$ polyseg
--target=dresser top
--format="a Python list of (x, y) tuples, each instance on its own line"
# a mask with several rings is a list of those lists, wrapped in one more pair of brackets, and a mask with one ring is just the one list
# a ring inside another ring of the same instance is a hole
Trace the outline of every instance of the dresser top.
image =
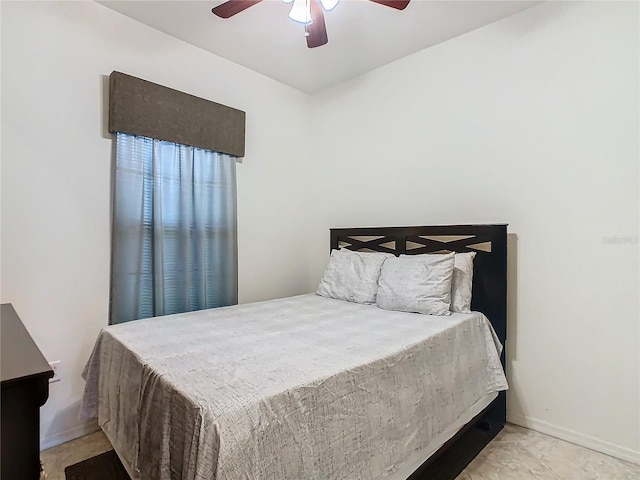
[(1, 304), (0, 309), (0, 377), (3, 384), (35, 376), (44, 376), (50, 379), (53, 375), (53, 370), (31, 337), (11, 304)]

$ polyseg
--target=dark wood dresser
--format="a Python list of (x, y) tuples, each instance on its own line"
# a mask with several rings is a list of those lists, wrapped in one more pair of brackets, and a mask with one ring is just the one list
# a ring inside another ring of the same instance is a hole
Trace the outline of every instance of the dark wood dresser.
[(0, 467), (2, 479), (36, 480), (40, 478), (40, 433), (40, 422), (39, 409), (48, 399), (48, 380), (55, 374), (24, 326), (11, 304), (2, 304), (0, 312), (0, 359), (1, 387), (0, 408), (1, 412)]

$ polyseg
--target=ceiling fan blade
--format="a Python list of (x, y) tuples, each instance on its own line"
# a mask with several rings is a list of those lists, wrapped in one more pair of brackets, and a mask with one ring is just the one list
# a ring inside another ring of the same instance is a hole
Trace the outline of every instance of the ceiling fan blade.
[(213, 8), (212, 7), (212, 12), (219, 17), (224, 18), (229, 18), (239, 13), (256, 4), (261, 2), (263, 0), (229, 0), (225, 2)]
[(383, 5), (400, 10), (404, 10), (408, 5), (410, 2), (410, 0), (370, 0), (370, 1)]
[(311, 0), (311, 17), (313, 21), (311, 24), (305, 25), (305, 31), (307, 35), (306, 39), (308, 48), (313, 48), (321, 46), (328, 43), (328, 38), (324, 18), (323, 9), (319, 1), (320, 0)]

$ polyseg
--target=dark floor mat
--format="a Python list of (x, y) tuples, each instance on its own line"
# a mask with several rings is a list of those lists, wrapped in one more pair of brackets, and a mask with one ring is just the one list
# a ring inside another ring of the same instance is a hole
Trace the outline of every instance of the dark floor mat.
[(114, 450), (109, 451), (65, 468), (65, 472), (66, 480), (131, 480), (120, 460)]

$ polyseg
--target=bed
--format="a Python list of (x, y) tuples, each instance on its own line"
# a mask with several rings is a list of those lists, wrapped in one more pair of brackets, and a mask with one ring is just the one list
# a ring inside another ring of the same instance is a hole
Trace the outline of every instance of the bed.
[(475, 252), (472, 313), (430, 318), (419, 314), (390, 311), (310, 294), (289, 298), (137, 321), (102, 329), (85, 370), (86, 385), (82, 405), (83, 416), (97, 418), (132, 478), (155, 479), (354, 479), (382, 480), (453, 479), (501, 429), (505, 422), (504, 344), (506, 339), (506, 225), (499, 225), (331, 229), (331, 247), (405, 255), (450, 251)]

